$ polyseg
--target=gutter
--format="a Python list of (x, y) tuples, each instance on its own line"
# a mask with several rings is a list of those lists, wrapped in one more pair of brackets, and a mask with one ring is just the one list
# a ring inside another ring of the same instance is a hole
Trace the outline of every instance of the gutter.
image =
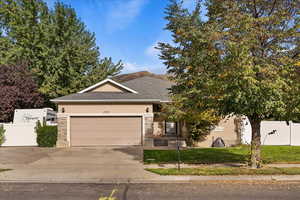
[(85, 102), (95, 102), (93, 103), (100, 102), (148, 102), (155, 103), (159, 103), (163, 102), (159, 99), (113, 99), (97, 100), (56, 100), (54, 99), (49, 101), (57, 103), (64, 102), (68, 102), (66, 103), (71, 102), (69, 103), (74, 102), (74, 103), (79, 102), (77, 103)]

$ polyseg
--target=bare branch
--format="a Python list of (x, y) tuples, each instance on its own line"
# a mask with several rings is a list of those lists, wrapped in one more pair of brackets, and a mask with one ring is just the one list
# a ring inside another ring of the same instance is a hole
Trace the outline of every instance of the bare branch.
[(268, 15), (269, 16), (272, 14), (275, 8), (275, 6), (277, 2), (277, 0), (274, 0), (273, 3), (273, 5)]

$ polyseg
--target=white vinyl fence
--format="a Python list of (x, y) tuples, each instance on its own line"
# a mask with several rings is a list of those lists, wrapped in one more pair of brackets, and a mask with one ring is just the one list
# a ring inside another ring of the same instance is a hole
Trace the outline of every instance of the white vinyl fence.
[(300, 123), (291, 123), (291, 140), (290, 145), (295, 146), (300, 146)]
[(9, 123), (11, 124), (1, 124), (4, 126), (5, 132), (5, 140), (4, 144), (1, 145), (3, 146), (37, 146), (35, 129), (36, 123), (25, 123), (15, 124)]
[[(290, 121), (288, 125), (285, 121), (262, 121), (261, 124), (261, 144), (264, 145), (287, 145), (300, 146), (300, 123), (295, 123), (291, 122)], [(242, 136), (242, 141), (246, 144), (250, 144), (251, 142), (251, 126), (249, 121), (245, 120), (244, 124), (244, 128)]]

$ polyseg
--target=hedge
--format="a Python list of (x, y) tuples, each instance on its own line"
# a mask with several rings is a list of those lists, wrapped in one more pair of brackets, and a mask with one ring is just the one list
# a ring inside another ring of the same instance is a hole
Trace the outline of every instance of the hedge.
[(41, 126), (40, 123), (38, 123), (36, 128), (37, 138), (37, 142), (39, 147), (53, 147), (56, 145), (57, 137), (57, 126), (48, 126), (44, 124), (45, 125)]

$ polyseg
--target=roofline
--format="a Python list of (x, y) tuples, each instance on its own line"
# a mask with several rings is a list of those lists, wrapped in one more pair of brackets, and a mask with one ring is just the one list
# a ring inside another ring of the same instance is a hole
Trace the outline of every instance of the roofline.
[(162, 101), (159, 99), (110, 99), (94, 100), (56, 100), (54, 99), (49, 101), (54, 102), (58, 102), (56, 103), (63, 102), (164, 102), (166, 101)]
[(83, 93), (91, 90), (107, 82), (109, 82), (118, 86), (130, 92), (137, 94), (138, 92), (121, 84), (109, 78), (106, 79), (101, 81), (85, 89), (78, 92), (79, 93)]

